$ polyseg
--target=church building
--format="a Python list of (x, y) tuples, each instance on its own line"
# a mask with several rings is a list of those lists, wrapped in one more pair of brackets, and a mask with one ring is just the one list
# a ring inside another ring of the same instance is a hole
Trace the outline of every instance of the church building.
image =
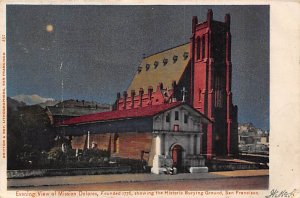
[[(230, 15), (226, 14), (224, 22), (217, 21), (213, 20), (213, 14), (212, 10), (208, 10), (206, 21), (199, 23), (197, 17), (193, 17), (192, 22), (192, 35), (189, 43), (184, 44), (155, 54), (144, 58), (141, 63), (127, 91), (123, 92), (123, 97), (117, 96), (116, 109), (123, 110), (161, 104), (184, 100), (192, 107), (209, 118), (213, 123), (203, 126), (203, 130), (206, 134), (203, 148), (204, 152), (209, 159), (214, 155), (229, 156), (238, 154), (238, 132), (237, 115), (238, 107), (232, 104), (232, 95), (231, 88), (232, 74), (231, 49)], [(154, 90), (155, 86), (158, 89)], [(149, 103), (148, 98), (151, 98)]]
[(92, 142), (100, 148), (109, 150), (113, 156), (125, 157), (139, 159), (147, 153), (147, 162), (152, 168), (152, 173), (160, 173), (170, 157), (174, 166), (178, 168), (188, 167), (190, 172), (205, 172), (204, 159), (210, 159), (214, 156), (233, 156), (238, 154), (237, 113), (237, 107), (232, 104), (231, 82), (232, 76), (230, 19), (230, 15), (226, 14), (224, 22), (214, 21), (212, 10), (208, 10), (206, 21), (199, 23), (197, 17), (192, 18), (192, 35), (189, 42), (157, 53), (143, 58), (129, 87), (122, 95), (118, 93), (113, 111), (85, 115), (60, 122), (56, 125), (68, 136), (72, 138), (72, 147), (83, 149), (88, 139), (88, 148)]

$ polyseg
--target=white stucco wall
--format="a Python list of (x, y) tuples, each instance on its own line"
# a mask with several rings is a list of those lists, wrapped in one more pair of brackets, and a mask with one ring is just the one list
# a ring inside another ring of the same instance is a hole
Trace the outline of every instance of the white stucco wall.
[[(163, 163), (164, 159), (168, 159), (169, 155), (172, 159), (172, 150), (175, 145), (179, 145), (183, 148), (182, 157), (182, 163), (189, 162), (193, 160), (199, 161), (200, 153), (202, 133), (202, 124), (206, 123), (209, 121), (198, 112), (187, 105), (182, 105), (172, 109), (164, 112), (158, 115), (153, 117), (153, 130), (155, 142), (155, 155), (153, 159), (153, 166), (151, 170), (153, 173), (160, 174), (164, 167)], [(188, 115), (188, 121), (186, 124), (184, 121), (184, 115)], [(179, 131), (174, 131), (174, 125), (179, 125)], [(165, 121), (168, 114), (170, 115), (170, 122)], [(178, 120), (175, 120), (175, 114), (176, 110), (178, 113)], [(190, 167), (192, 168), (199, 168), (197, 167)], [(196, 171), (194, 169), (190, 172)]]
[(181, 136), (177, 135), (165, 134), (164, 140), (164, 152), (163, 154), (167, 155), (171, 155), (171, 151), (172, 149), (175, 145), (179, 145), (184, 149), (183, 156), (184, 157), (189, 154), (191, 155), (200, 154), (200, 139), (199, 135), (187, 135)]
[[(182, 106), (180, 106), (175, 108), (158, 115), (154, 117), (153, 128), (154, 130), (158, 130), (173, 131), (174, 129), (174, 125), (179, 125), (179, 131), (189, 131), (200, 132), (201, 122), (201, 117), (192, 111), (190, 111), (188, 107)], [(184, 123), (184, 114), (188, 115), (188, 123)], [(179, 115), (179, 120), (175, 120), (175, 112), (178, 111)], [(170, 115), (170, 122), (166, 122), (166, 118), (169, 113)]]

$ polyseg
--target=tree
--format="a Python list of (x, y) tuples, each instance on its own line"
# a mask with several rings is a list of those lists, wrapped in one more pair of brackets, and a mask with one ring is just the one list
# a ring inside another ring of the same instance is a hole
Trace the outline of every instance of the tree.
[[(49, 118), (45, 112), (43, 108), (37, 105), (20, 107), (15, 110), (8, 108), (8, 146), (8, 169), (21, 168), (22, 164), (19, 160), (21, 159), (20, 156), (24, 156), (25, 152), (29, 153), (28, 149), (35, 152), (37, 151), (40, 152), (44, 150), (48, 150), (52, 147), (54, 140), (55, 134), (55, 130), (51, 127)], [(24, 145), (28, 145), (25, 148)]]

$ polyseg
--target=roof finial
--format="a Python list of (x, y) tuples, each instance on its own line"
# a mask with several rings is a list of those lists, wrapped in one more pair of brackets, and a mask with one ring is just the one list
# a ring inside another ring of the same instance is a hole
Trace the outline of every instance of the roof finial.
[(187, 91), (186, 90), (184, 86), (181, 91), (182, 93), (182, 102), (185, 102), (185, 99)]

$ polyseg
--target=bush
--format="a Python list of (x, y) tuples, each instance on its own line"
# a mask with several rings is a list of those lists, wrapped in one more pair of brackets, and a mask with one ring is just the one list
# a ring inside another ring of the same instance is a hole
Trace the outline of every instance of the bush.
[(85, 150), (77, 153), (78, 154), (76, 157), (76, 150), (72, 149), (67, 149), (66, 152), (62, 152), (62, 148), (58, 146), (51, 148), (49, 152), (35, 150), (29, 145), (25, 145), (21, 154), (18, 159), (19, 159), (20, 165), (18, 169), (54, 169), (77, 168), (105, 167), (126, 166), (131, 166), (132, 172), (145, 172), (146, 162), (144, 161), (134, 159), (114, 157), (112, 159), (110, 156), (110, 152), (106, 150), (94, 149)]
[(48, 159), (51, 160), (57, 160), (61, 159), (61, 158), (63, 154), (63, 153), (60, 147), (55, 147), (51, 149), (50, 150), (48, 153)]

